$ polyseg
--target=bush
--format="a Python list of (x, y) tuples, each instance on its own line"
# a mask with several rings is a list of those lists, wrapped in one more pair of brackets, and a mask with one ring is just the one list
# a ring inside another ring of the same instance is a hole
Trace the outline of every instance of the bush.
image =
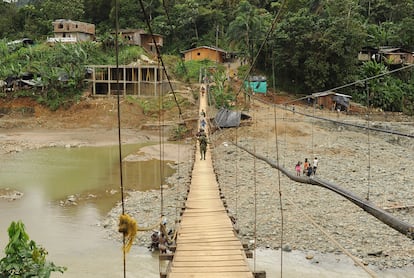
[(38, 247), (34, 241), (29, 239), (29, 237), (25, 230), (24, 224), (20, 221), (16, 222), (13, 221), (8, 229), (9, 238), (9, 242), (5, 249), (6, 256), (0, 260), (0, 277), (16, 277), (41, 277), (45, 278), (50, 277), (51, 272), (62, 272), (66, 271), (66, 267), (57, 266), (52, 262), (46, 261), (47, 252), (44, 248)]
[(170, 140), (180, 140), (184, 138), (187, 134), (189, 131), (185, 125), (177, 125), (173, 127), (171, 131)]

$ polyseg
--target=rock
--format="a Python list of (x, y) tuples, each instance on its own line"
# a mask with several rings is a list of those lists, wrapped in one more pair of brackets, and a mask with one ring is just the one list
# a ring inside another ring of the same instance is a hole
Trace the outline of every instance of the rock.
[(310, 260), (314, 258), (314, 255), (310, 254), (307, 254), (305, 258), (308, 260)]
[(381, 256), (383, 252), (383, 250), (379, 250), (379, 251), (368, 252), (367, 255), (370, 256), (377, 256), (375, 257), (380, 256)]
[(283, 251), (287, 252), (291, 252), (292, 250), (291, 246), (289, 244), (285, 244), (282, 248)]

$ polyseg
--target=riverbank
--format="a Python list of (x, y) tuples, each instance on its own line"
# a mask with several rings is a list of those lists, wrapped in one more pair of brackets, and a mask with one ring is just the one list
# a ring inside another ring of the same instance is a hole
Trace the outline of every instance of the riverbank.
[[(374, 270), (381, 277), (411, 277), (404, 274), (412, 273), (414, 264), (414, 247), (412, 241), (382, 223), (348, 201), (326, 190), (314, 186), (297, 184), (282, 176), (269, 166), (233, 146), (228, 142), (236, 141), (247, 148), (256, 150), (259, 154), (272, 158), (293, 171), (297, 161), (317, 156), (320, 162), (317, 176), (340, 185), (364, 198), (368, 196), (371, 202), (382, 208), (414, 205), (413, 183), (414, 174), (409, 167), (414, 156), (412, 139), (374, 132), (369, 134), (365, 130), (307, 118), (297, 113), (278, 110), (276, 117), (278, 124), (277, 132), (272, 127), (275, 121), (271, 110), (256, 104), (250, 110), (253, 120), (250, 126), (216, 132), (211, 138), (216, 172), (231, 214), (236, 218), (241, 238), (252, 247), (278, 253), (282, 247), (286, 253), (296, 252), (308, 262), (321, 266), (325, 258), (342, 254), (341, 248), (330, 239), (332, 238), (369, 268)], [(40, 122), (47, 127), (32, 125), (14, 127), (4, 124), (0, 134), (1, 146), (0, 153), (5, 154), (32, 149), (54, 147), (76, 147), (117, 144), (118, 129), (108, 126), (63, 128), (57, 124), (47, 124)], [(194, 156), (194, 142), (190, 140), (183, 147), (174, 144), (162, 147), (166, 160), (176, 161), (170, 165), (178, 171), (163, 185), (163, 213), (170, 229), (178, 218), (190, 180), (192, 163)], [(134, 216), (141, 228), (157, 228), (161, 207), (160, 190), (143, 192), (128, 192), (126, 200), (126, 212)], [(117, 204), (99, 224), (108, 239), (120, 242), (121, 238), (118, 232), (118, 220), (121, 210)], [(131, 128), (122, 130), (122, 143), (159, 142), (158, 134)], [(391, 130), (398, 128), (403, 132), (412, 132), (412, 122), (401, 122), (383, 121), (379, 118), (370, 125)], [(317, 115), (329, 117), (352, 123), (367, 124), (365, 119), (316, 110)], [(141, 153), (126, 159), (142, 159), (159, 158), (159, 145), (146, 149), (141, 149)], [(413, 209), (401, 209), (392, 211), (398, 218), (409, 223), (414, 223)], [(145, 247), (149, 245), (151, 231), (139, 232), (135, 245)], [(296, 107), (296, 112), (316, 113), (306, 108)], [(326, 268), (334, 269), (339, 266), (327, 262)], [(404, 273), (397, 276), (386, 276), (394, 271)], [(31, 123), (40, 123), (32, 118)], [(278, 197), (281, 192), (281, 205)]]
[[(283, 166), (294, 171), (294, 165), (306, 157), (312, 161), (315, 156), (319, 158), (318, 177), (336, 184), (353, 192), (362, 198), (368, 198), (376, 206), (383, 208), (398, 207), (413, 204), (412, 183), (414, 175), (407, 167), (411, 162), (414, 154), (413, 141), (407, 138), (376, 132), (368, 134), (366, 130), (307, 118), (297, 113), (279, 111), (277, 136), (280, 150), (276, 148), (275, 130), (267, 128), (273, 125), (274, 119), (264, 107), (258, 105), (249, 111), (255, 120), (251, 125), (216, 132), (211, 138), (214, 143), (211, 150), (214, 155), (215, 169), (231, 215), (235, 217), (242, 241), (263, 250), (273, 250), (277, 252), (282, 248), (286, 252), (297, 251), (311, 262), (322, 254), (334, 256), (348, 252), (352, 258), (382, 277), (408, 277), (414, 266), (414, 245), (412, 240), (387, 226), (344, 198), (320, 187), (299, 184), (291, 181), (266, 164), (232, 145), (229, 141), (236, 141), (245, 147), (273, 160), (278, 159)], [(181, 206), (187, 185), (190, 181), (186, 175), (190, 173), (191, 166), (181, 163), (182, 174), (172, 177), (168, 182), (175, 185), (164, 192), (164, 202), (169, 223), (174, 222)], [(128, 211), (132, 211), (141, 226), (149, 227), (159, 215), (151, 210), (151, 205), (160, 203), (158, 191), (143, 193), (135, 192), (127, 199)], [(383, 121), (378, 118), (372, 126), (408, 132), (412, 123)], [(389, 210), (393, 215), (405, 222), (414, 223), (413, 210), (409, 208)], [(318, 111), (318, 115), (361, 124), (361, 120), (356, 117)], [(120, 212), (119, 206), (110, 213), (104, 223), (108, 231), (116, 229), (117, 217)], [(150, 233), (139, 233), (136, 243), (141, 246), (149, 246)], [(117, 237), (113, 233), (110, 238)]]

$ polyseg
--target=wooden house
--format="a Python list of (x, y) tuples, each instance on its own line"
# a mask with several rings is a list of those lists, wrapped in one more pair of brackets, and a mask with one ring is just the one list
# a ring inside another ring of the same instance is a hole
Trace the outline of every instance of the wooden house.
[(349, 111), (350, 107), (350, 99), (353, 98), (349, 95), (341, 94), (333, 92), (325, 92), (321, 93), (316, 93), (312, 94), (312, 97), (317, 105), (322, 108), (326, 108), (332, 110), (336, 110)]
[(412, 64), (414, 63), (414, 59), (413, 52), (408, 51), (400, 48), (395, 48), (381, 47), (377, 53), (381, 56), (381, 60), (385, 63), (391, 65), (403, 65)]
[(225, 50), (213, 47), (203, 46), (199, 47), (198, 47), (183, 51), (182, 52), (184, 55), (184, 59), (185, 61), (196, 60), (203, 60), (207, 59), (215, 62), (222, 63), (226, 60), (226, 57), (227, 53)]
[[(132, 45), (135, 45), (140, 46), (150, 53), (156, 53), (156, 47), (152, 38), (151, 34), (146, 33), (143, 29), (123, 29), (119, 31), (119, 32), (125, 43)], [(154, 34), (153, 36), (158, 47), (162, 47), (163, 45), (163, 36), (162, 36), (158, 34)]]
[(93, 24), (78, 21), (74, 21), (65, 19), (59, 19), (52, 22), (54, 33), (54, 38), (48, 38), (46, 42), (52, 43), (56, 42), (69, 43), (73, 43), (87, 41), (93, 41), (95, 38), (95, 25)]
[(378, 49), (371, 47), (365, 47), (361, 49), (361, 50), (358, 54), (358, 61), (362, 62), (366, 62), (371, 60), (375, 60), (375, 55), (379, 54), (378, 53)]
[(362, 62), (371, 61), (375, 61), (379, 63), (383, 63), (389, 65), (405, 65), (414, 63), (414, 53), (400, 48), (392, 47), (383, 47), (385, 46), (379, 48), (365, 47), (358, 53), (358, 60)]

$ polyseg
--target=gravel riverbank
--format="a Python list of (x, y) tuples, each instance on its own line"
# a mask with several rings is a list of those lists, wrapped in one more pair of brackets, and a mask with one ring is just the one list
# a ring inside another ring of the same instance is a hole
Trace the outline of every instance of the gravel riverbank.
[[(319, 158), (318, 177), (341, 186), (363, 198), (369, 197), (370, 202), (381, 208), (414, 204), (414, 175), (409, 166), (414, 157), (413, 140), (392, 135), (372, 132), (368, 135), (366, 131), (332, 123), (310, 120), (296, 114), (281, 117), (277, 132), (279, 144), (277, 149), (274, 129), (269, 128), (273, 123), (264, 110), (257, 109), (253, 117), (258, 120), (248, 126), (216, 132), (211, 138), (214, 143), (213, 151), (215, 167), (219, 182), (226, 198), (230, 214), (236, 218), (242, 240), (254, 247), (277, 250), (282, 247), (285, 251), (295, 250), (302, 251), (311, 259), (315, 253), (336, 254), (343, 253), (342, 247), (370, 268), (378, 270), (397, 268), (412, 268), (414, 264), (414, 244), (412, 240), (389, 227), (339, 195), (317, 186), (297, 183), (290, 180), (265, 163), (227, 142), (236, 140), (241, 145), (273, 160), (279, 158), (279, 162), (293, 172), (295, 163), (306, 158), (312, 161), (315, 156)], [(171, 186), (164, 190), (164, 211), (170, 228), (178, 217), (190, 179), (191, 168), (194, 152), (193, 148), (187, 157), (174, 165), (180, 170), (166, 182)], [(140, 227), (151, 227), (159, 218), (159, 211), (160, 197), (160, 191), (130, 192), (126, 204), (126, 211), (136, 218)], [(108, 232), (108, 237), (120, 240), (120, 236), (116, 233), (120, 209), (118, 205), (108, 215), (102, 224)], [(398, 218), (409, 223), (414, 223), (414, 209), (401, 209), (390, 212)], [(139, 233), (135, 244), (149, 246), (151, 231)], [(378, 122), (378, 126), (391, 125)]]

